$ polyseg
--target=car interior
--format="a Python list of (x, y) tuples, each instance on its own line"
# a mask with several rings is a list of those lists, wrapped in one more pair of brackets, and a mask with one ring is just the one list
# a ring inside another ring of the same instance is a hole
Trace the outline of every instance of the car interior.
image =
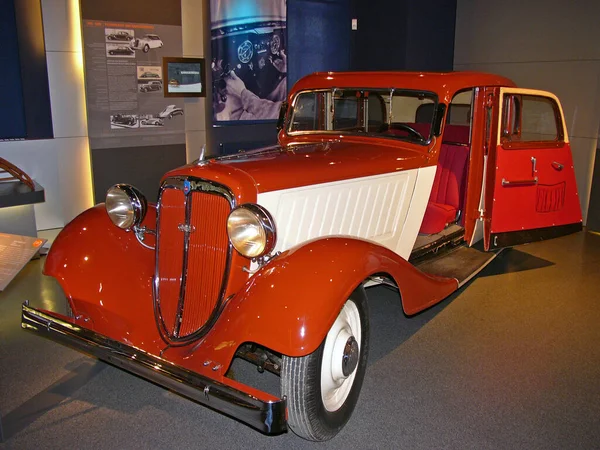
[[(390, 90), (371, 91), (351, 89), (337, 90), (330, 91), (316, 91), (301, 93), (295, 101), (294, 114), (290, 122), (288, 131), (292, 133), (304, 133), (314, 131), (331, 131), (365, 134), (404, 140), (426, 146), (431, 140), (437, 105), (437, 100), (432, 93), (404, 90)], [(471, 124), (471, 106), (473, 95), (472, 89), (456, 93), (449, 106), (441, 138), (442, 143), (433, 186), (425, 214), (413, 252), (417, 256), (421, 257), (426, 249), (436, 248), (443, 243), (462, 239), (464, 232), (464, 206), (466, 202), (466, 183), (469, 167)], [(333, 113), (325, 106), (333, 101)]]
[[(471, 147), (470, 137), (471, 131), (471, 107), (472, 91), (468, 90), (457, 94), (450, 103), (442, 136), (442, 143), (432, 190), (419, 234), (413, 252), (413, 256), (418, 256), (428, 247), (436, 247), (445, 241), (462, 238), (464, 231), (464, 208), (466, 201), (466, 184), (469, 168), (469, 159)], [(415, 119), (415, 127), (429, 126), (434, 109), (428, 105), (423, 105), (418, 110)]]

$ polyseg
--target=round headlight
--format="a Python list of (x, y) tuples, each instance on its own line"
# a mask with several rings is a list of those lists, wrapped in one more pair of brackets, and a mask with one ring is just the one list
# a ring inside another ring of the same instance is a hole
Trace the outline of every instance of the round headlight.
[(227, 230), (230, 241), (236, 250), (243, 256), (250, 258), (257, 258), (269, 253), (274, 249), (276, 241), (275, 224), (267, 210), (256, 204), (246, 204), (233, 209), (228, 218), (227, 225)]
[(118, 227), (124, 229), (129, 229), (134, 226), (139, 225), (143, 220), (147, 211), (147, 201), (141, 192), (132, 186), (125, 184), (117, 184), (108, 189), (105, 204), (108, 215), (113, 223)]

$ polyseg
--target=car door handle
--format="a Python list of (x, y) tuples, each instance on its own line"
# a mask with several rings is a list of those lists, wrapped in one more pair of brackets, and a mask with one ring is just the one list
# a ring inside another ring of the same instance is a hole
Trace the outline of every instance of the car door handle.
[(512, 180), (514, 181), (504, 179), (503, 177), (502, 181), (502, 186), (505, 187), (521, 186), (536, 185), (538, 182), (538, 177), (534, 177), (533, 179), (517, 180)]
[(565, 166), (555, 161), (551, 163), (552, 167), (560, 172), (564, 167)]

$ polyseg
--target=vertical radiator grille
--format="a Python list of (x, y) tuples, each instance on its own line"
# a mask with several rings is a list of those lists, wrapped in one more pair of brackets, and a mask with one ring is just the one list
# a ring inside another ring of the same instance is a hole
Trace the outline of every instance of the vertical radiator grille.
[(192, 193), (192, 206), (191, 223), (196, 229), (190, 236), (188, 255), (187, 278), (183, 315), (183, 320), (181, 326), (181, 335), (188, 335), (203, 325), (208, 319), (215, 307), (220, 294), (222, 282), (227, 262), (228, 238), (226, 228), (227, 217), (230, 211), (229, 204), (223, 197), (201, 193)]
[(229, 252), (229, 244), (226, 229), (226, 221), (231, 208), (229, 202), (225, 197), (212, 193), (193, 191), (186, 194), (182, 190), (174, 188), (165, 188), (162, 194), (159, 207), (159, 219), (156, 284), (156, 298), (159, 314), (166, 332), (170, 338), (182, 339), (196, 332), (205, 325), (221, 299), (223, 281), (226, 275)]

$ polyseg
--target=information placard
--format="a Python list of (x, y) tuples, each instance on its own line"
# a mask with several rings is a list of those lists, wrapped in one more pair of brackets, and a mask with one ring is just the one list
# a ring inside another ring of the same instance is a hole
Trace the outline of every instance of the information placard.
[(10, 234), (0, 233), (0, 291), (3, 291), (14, 278), (39, 250), (47, 240), (27, 236), (23, 236)]

